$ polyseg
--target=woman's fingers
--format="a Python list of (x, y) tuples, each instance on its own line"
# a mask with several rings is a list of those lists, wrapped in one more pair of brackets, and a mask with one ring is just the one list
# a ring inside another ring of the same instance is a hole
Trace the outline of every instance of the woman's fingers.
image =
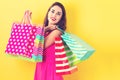
[(51, 25), (49, 26), (51, 30), (56, 29), (56, 25)]
[(45, 27), (45, 31), (50, 31), (56, 29), (56, 25), (50, 25)]

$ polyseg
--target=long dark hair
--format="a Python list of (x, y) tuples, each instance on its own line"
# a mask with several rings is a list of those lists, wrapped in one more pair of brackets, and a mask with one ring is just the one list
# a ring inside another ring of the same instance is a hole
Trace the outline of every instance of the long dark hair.
[(62, 14), (63, 12), (61, 19), (56, 25), (59, 25), (57, 26), (63, 30), (66, 30), (66, 12), (64, 7), (60, 2), (56, 2), (52, 4), (48, 10), (44, 20), (44, 24), (43, 24), (45, 27), (48, 26), (48, 13), (53, 6), (59, 6), (62, 10)]

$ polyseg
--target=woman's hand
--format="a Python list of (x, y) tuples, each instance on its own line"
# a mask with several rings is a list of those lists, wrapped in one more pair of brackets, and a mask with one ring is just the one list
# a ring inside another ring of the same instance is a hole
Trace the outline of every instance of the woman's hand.
[(56, 29), (57, 25), (50, 25), (45, 27), (45, 31), (51, 31), (55, 29)]

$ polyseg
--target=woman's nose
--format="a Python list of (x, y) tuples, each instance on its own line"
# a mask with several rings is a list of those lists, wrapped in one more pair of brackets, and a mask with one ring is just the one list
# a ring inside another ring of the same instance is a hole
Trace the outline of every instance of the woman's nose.
[(56, 17), (56, 13), (55, 13), (51, 16)]

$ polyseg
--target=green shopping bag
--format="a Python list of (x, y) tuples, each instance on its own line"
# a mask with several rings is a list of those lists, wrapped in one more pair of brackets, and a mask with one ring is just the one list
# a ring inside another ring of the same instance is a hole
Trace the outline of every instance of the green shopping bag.
[(79, 63), (83, 61), (79, 59), (76, 54), (75, 55), (69, 47), (64, 40), (62, 40), (64, 45), (65, 50), (68, 61), (70, 67), (74, 66)]
[(61, 36), (64, 42), (68, 45), (69, 49), (73, 52), (74, 56), (75, 54), (76, 56), (80, 61), (80, 62), (89, 58), (95, 51), (95, 49), (91, 47), (91, 46), (81, 39), (75, 35), (64, 31), (62, 30), (58, 27), (56, 28), (63, 32), (63, 34)]

